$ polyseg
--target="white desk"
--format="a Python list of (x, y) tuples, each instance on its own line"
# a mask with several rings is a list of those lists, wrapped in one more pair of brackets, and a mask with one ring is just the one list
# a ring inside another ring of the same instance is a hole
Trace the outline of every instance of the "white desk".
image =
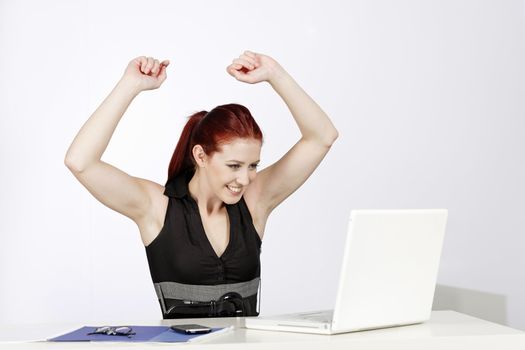
[(448, 349), (525, 349), (525, 332), (486, 321), (452, 311), (433, 311), (431, 319), (426, 323), (415, 325), (335, 335), (317, 335), (244, 329), (244, 318), (210, 318), (175, 320), (164, 320), (145, 322), (129, 321), (110, 324), (169, 325), (179, 323), (196, 323), (216, 327), (235, 325), (236, 330), (199, 343), (94, 343), (85, 342), (79, 343), (31, 342), (23, 341), (30, 339), (46, 339), (81, 327), (86, 324), (55, 324), (8, 326), (0, 326), (0, 349), (83, 349), (101, 347), (115, 349), (149, 349), (169, 346), (174, 347), (186, 346), (213, 349), (268, 349), (271, 345), (271, 350), (286, 349), (398, 349), (406, 350), (415, 349), (421, 350)]

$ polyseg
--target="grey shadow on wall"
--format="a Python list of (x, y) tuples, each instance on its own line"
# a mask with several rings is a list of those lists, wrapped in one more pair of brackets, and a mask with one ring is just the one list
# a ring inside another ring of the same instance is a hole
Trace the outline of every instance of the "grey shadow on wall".
[(437, 284), (435, 292), (432, 310), (452, 310), (503, 325), (507, 325), (507, 296), (475, 290), (461, 288)]

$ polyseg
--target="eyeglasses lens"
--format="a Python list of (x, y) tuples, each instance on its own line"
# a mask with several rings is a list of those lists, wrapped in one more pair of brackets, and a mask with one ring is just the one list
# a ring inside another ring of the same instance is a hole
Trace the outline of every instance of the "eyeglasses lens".
[(129, 327), (118, 327), (114, 330), (116, 334), (128, 335), (127, 334), (131, 333), (132, 329)]

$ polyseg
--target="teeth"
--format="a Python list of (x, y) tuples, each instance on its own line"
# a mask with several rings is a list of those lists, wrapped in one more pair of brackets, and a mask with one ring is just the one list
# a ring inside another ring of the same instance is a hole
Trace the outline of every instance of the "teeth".
[(230, 190), (236, 193), (239, 193), (241, 190), (241, 188), (235, 187), (227, 186)]

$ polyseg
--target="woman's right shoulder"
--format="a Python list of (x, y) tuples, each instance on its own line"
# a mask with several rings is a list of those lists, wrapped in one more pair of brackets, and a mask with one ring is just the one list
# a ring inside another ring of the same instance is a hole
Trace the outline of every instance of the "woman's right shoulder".
[(162, 229), (169, 201), (169, 196), (164, 195), (165, 187), (153, 181), (143, 179), (143, 187), (146, 191), (150, 199), (150, 204), (146, 213), (140, 218), (135, 221), (139, 229), (141, 236), (141, 238), (145, 246), (149, 245), (158, 235)]

